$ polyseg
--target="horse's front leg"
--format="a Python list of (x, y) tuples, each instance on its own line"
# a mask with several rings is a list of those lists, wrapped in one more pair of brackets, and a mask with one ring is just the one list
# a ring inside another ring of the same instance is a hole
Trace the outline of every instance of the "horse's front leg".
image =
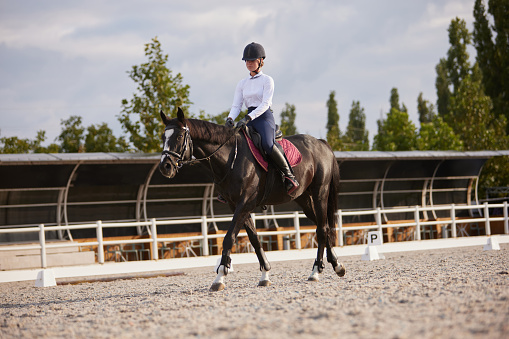
[(231, 266), (231, 260), (230, 256), (231, 250), (235, 241), (237, 237), (243, 222), (239, 222), (239, 218), (234, 215), (232, 222), (224, 238), (223, 243), (223, 247), (221, 261), (219, 266), (216, 271), (217, 275), (210, 289), (212, 291), (222, 291), (225, 287), (224, 278), (228, 273)]
[(267, 259), (263, 249), (261, 245), (260, 240), (257, 234), (255, 224), (250, 216), (246, 221), (245, 225), (244, 225), (249, 238), (250, 242), (254, 249), (260, 264), (260, 270), (262, 273), (258, 286), (271, 286), (270, 276), (269, 278), (269, 272), (271, 268), (270, 264)]

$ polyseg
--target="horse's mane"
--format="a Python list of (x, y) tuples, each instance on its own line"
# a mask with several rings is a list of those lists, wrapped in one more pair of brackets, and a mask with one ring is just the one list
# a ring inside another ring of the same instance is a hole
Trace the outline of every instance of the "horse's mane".
[(233, 130), (224, 126), (220, 125), (210, 122), (202, 120), (192, 119), (187, 119), (187, 124), (190, 130), (193, 139), (197, 139), (206, 140), (212, 143), (221, 144), (227, 141), (227, 140), (233, 132)]

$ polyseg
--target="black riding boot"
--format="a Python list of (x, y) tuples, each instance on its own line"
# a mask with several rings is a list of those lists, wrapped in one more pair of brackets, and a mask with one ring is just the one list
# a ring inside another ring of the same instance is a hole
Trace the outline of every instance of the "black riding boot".
[(272, 153), (269, 155), (273, 162), (277, 167), (281, 171), (285, 177), (285, 187), (288, 193), (289, 194), (299, 187), (299, 184), (294, 175), (289, 165), (281, 145), (277, 142), (275, 142), (272, 149)]

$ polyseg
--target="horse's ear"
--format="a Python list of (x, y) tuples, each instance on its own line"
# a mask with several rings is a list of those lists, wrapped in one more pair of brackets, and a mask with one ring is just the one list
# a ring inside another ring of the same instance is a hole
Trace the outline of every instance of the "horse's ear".
[(168, 119), (167, 117), (161, 109), (160, 114), (161, 118), (164, 124), (167, 125)]
[(178, 121), (182, 123), (182, 125), (186, 126), (186, 123), (184, 113), (180, 107), (178, 107), (177, 115)]

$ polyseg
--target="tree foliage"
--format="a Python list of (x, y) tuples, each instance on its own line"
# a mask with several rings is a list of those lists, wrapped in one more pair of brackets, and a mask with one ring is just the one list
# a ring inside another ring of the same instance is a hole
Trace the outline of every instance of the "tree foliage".
[(101, 124), (93, 125), (87, 127), (87, 134), (85, 137), (85, 144), (84, 144), (86, 152), (125, 152), (129, 150), (129, 146), (126, 140), (122, 137), (118, 138), (113, 135), (113, 131), (112, 131), (105, 122)]
[(329, 98), (326, 104), (328, 111), (328, 118), (326, 127), (327, 129), (327, 141), (334, 151), (342, 150), (341, 135), (339, 124), (339, 120), (340, 118), (337, 107), (337, 103), (335, 99), (335, 91), (330, 91)]
[(0, 138), (0, 153), (9, 154), (32, 153), (56, 153), (59, 151), (59, 147), (55, 144), (52, 144), (47, 147), (42, 146), (42, 144), (46, 138), (45, 134), (46, 132), (42, 130), (37, 132), (35, 139), (21, 139), (15, 136), (13, 137), (4, 137)]
[[(477, 54), (476, 59), (482, 74), (482, 81), (486, 95), (491, 98), (495, 115), (498, 116), (504, 115), (509, 120), (509, 1), (505, 0), (488, 0), (488, 11), (486, 11), (484, 1), (480, 0), (476, 0), (474, 7), (474, 18), (473, 43), (476, 49)], [(506, 131), (509, 134), (509, 125)]]
[[(509, 101), (507, 95), (508, 91), (504, 92), (504, 81), (509, 81), (508, 75), (504, 73), (507, 69), (509, 53), (504, 53), (509, 47), (508, 42), (507, 29), (503, 29), (508, 21), (507, 10), (509, 5), (507, 1), (494, 0), (489, 2), (490, 8), (488, 12), (497, 17), (498, 24), (491, 26), (486, 16), (486, 12), (482, 1), (476, 1), (474, 8), (474, 23), (473, 42), (478, 52), (477, 61), (473, 66), (470, 65), (467, 47), (472, 42), (471, 35), (466, 28), (465, 21), (457, 18), (451, 21), (449, 28), (449, 40), (451, 45), (447, 54), (447, 59), (442, 59), (437, 66), (437, 79), (436, 83), (438, 99), (437, 103), (440, 114), (448, 125), (452, 127), (456, 135), (460, 136), (463, 146), (463, 150), (488, 150), (507, 149), (509, 145), (507, 134), (508, 128), (506, 115), (507, 111), (499, 112), (500, 108)], [(495, 186), (507, 186), (509, 177), (508, 159), (504, 157), (498, 157), (489, 160), (485, 165), (481, 174), (479, 186), (482, 192), (486, 187)], [(497, 38), (501, 37), (506, 40), (498, 45), (494, 41), (491, 29), (496, 30)]]
[(296, 110), (295, 106), (288, 103), (285, 103), (285, 108), (282, 110), (281, 115), (281, 120), (280, 129), (285, 136), (293, 135), (298, 134), (297, 129), (295, 125), (296, 114)]
[(61, 122), (62, 130), (60, 134), (57, 138), (60, 142), (61, 147), (61, 151), (65, 153), (74, 153), (83, 152), (84, 150), (83, 137), (84, 139), (84, 128), (82, 125), (82, 116), (72, 116), (67, 119), (62, 119)]
[(136, 150), (143, 152), (156, 152), (161, 151), (160, 133), (161, 129), (159, 112), (163, 110), (169, 117), (176, 117), (177, 108), (180, 107), (189, 117), (189, 86), (183, 84), (183, 76), (179, 73), (175, 75), (166, 65), (168, 61), (168, 55), (163, 53), (160, 43), (156, 36), (150, 43), (145, 44), (145, 55), (148, 61), (140, 65), (134, 65), (128, 75), (137, 85), (137, 89), (130, 101), (122, 99), (122, 111), (118, 117), (124, 131), (129, 134), (129, 139)]
[(387, 115), (386, 119), (377, 121), (378, 127), (378, 133), (374, 138), (373, 149), (380, 151), (407, 151), (417, 149), (417, 139), (416, 127), (409, 118), (405, 105), (399, 106), (399, 97), (397, 89), (394, 87), (391, 91), (390, 101), (391, 107), (390, 111)]
[(461, 139), (448, 124), (444, 121), (442, 117), (434, 115), (430, 122), (421, 123), (421, 127), (417, 139), (417, 150), (452, 150), (459, 151), (463, 150), (463, 143)]
[(448, 30), (450, 47), (447, 53), (447, 58), (442, 58), (436, 68), (437, 74), (436, 85), (438, 101), (437, 102), (438, 112), (443, 118), (451, 114), (449, 106), (450, 97), (456, 94), (462, 80), (470, 73), (471, 67), (469, 60), (469, 56), (467, 48), (471, 41), (471, 35), (466, 26), (466, 22), (462, 19), (456, 18), (452, 20)]
[(423, 99), (423, 95), (421, 91), (418, 97), (418, 103), (417, 107), (419, 118), (420, 125), (432, 122), (435, 116), (434, 107), (434, 105), (427, 100)]
[(366, 121), (366, 117), (363, 106), (362, 108), (359, 101), (353, 101), (352, 104), (349, 116), (349, 121), (347, 126), (346, 131), (343, 137), (343, 149), (347, 151), (369, 151), (369, 133), (366, 129), (365, 123)]

